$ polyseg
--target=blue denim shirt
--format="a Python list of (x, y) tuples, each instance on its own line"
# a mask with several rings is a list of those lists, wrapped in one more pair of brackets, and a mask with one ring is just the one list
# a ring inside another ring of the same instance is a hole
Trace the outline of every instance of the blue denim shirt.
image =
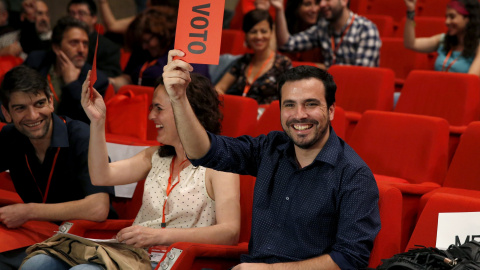
[(378, 189), (372, 173), (368, 167), (352, 149), (330, 129), (330, 136), (323, 148), (311, 164), (303, 168), (299, 168), (295, 155), (293, 142), (285, 133), (276, 131), (254, 138), (247, 136), (232, 138), (210, 134), (211, 148), (203, 158), (191, 162), (196, 166), (201, 165), (217, 170), (257, 176), (254, 193), (251, 239), (249, 245), (249, 254), (242, 257), (242, 262), (257, 262), (272, 263), (307, 260), (328, 253), (341, 269), (361, 269), (367, 266), (374, 239), (380, 229), (380, 220), (378, 206)]

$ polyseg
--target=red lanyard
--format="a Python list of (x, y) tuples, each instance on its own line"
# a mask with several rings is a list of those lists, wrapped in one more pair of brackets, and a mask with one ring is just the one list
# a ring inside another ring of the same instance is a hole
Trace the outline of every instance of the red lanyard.
[(57, 147), (57, 149), (53, 162), (51, 170), (49, 176), (47, 184), (45, 191), (45, 194), (43, 194), (33, 173), (29, 164), (28, 159), (26, 153), (25, 156), (27, 166), (36, 184), (37, 188), (40, 193), (42, 197), (42, 203), (45, 203), (47, 199), (48, 194), (54, 170), (57, 159), (60, 149), (60, 147)]
[(356, 15), (354, 13), (349, 24), (346, 28), (342, 33), (339, 44), (336, 47), (335, 44), (335, 40), (332, 34), (331, 39), (331, 45), (333, 53), (332, 58), (333, 58), (332, 63), (332, 65), (335, 64), (336, 60), (336, 54), (339, 48), (343, 42), (343, 40), (345, 36), (348, 32), (352, 25), (355, 19)]
[(139, 74), (138, 85), (142, 85), (142, 80), (144, 71), (148, 68), (154, 65), (157, 61), (156, 59), (149, 62), (148, 61), (144, 63), (140, 70)]
[(247, 73), (247, 77), (245, 79), (246, 82), (242, 96), (245, 97), (246, 97), (249, 91), (251, 86), (257, 79), (262, 72), (273, 57), (274, 56), (274, 52), (272, 51), (269, 56), (263, 63), (260, 69), (255, 75), (253, 79), (251, 85), (248, 81), (248, 76), (249, 78), (251, 74), (253, 69), (253, 65), (250, 63), (248, 67)]
[(180, 182), (180, 174), (182, 165), (187, 161), (187, 159), (183, 160), (179, 165), (180, 169), (178, 172), (178, 177), (177, 175), (178, 180), (177, 183), (175, 183), (172, 187), (172, 178), (174, 169), (174, 165), (176, 157), (175, 155), (172, 159), (170, 169), (170, 175), (168, 181), (168, 185), (166, 191), (167, 196), (166, 196), (163, 207), (162, 214), (162, 220), (161, 227), (164, 228), (166, 227), (165, 214), (165, 210), (168, 198), (168, 197), (171, 192)]
[(447, 67), (445, 67), (448, 61), (448, 60), (452, 54), (453, 50), (451, 49), (446, 56), (443, 63), (442, 67), (442, 71), (443, 71), (447, 72), (453, 65), (458, 59), (460, 55), (455, 58)]
[(52, 83), (50, 74), (47, 74), (47, 77), (49, 85), (54, 96), (58, 104), (59, 100), (59, 99), (55, 91)]

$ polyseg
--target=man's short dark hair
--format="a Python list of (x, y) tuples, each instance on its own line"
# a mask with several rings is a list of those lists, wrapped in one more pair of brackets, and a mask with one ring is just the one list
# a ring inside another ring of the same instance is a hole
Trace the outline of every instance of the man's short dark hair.
[(96, 16), (97, 14), (97, 7), (94, 1), (92, 0), (72, 0), (68, 3), (67, 8), (67, 12), (68, 12), (71, 5), (74, 4), (83, 4), (87, 5), (91, 16)]
[(84, 31), (87, 35), (87, 37), (89, 33), (89, 29), (87, 25), (87, 24), (79, 20), (69, 16), (65, 16), (65, 17), (60, 18), (55, 26), (52, 31), (52, 36), (51, 40), (52, 44), (59, 45), (63, 39), (64, 33), (72, 28), (78, 28)]
[(37, 95), (43, 92), (48, 99), (53, 95), (46, 79), (42, 76), (35, 70), (29, 67), (22, 65), (13, 68), (5, 74), (2, 82), (0, 86), (0, 95), (1, 101), (4, 107), (9, 111), (9, 105), (11, 94), (15, 92), (21, 92), (29, 94), (33, 94)]
[(316, 67), (310, 66), (299, 66), (288, 70), (280, 76), (277, 89), (279, 98), (281, 105), (281, 99), (282, 89), (283, 85), (287, 82), (313, 78), (320, 80), (323, 84), (325, 88), (325, 97), (327, 104), (328, 109), (335, 101), (335, 95), (337, 87), (334, 81), (332, 76), (327, 72), (323, 70)]

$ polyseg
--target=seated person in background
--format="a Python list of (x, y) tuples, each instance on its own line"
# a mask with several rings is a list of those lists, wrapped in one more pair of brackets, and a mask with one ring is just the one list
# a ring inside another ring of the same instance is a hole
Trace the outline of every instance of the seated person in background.
[[(105, 138), (105, 122), (106, 108), (101, 96), (95, 90), (91, 101), (87, 77), (82, 93), (82, 103), (91, 121), (91, 132), (90, 149), (88, 155), (89, 168), (93, 183), (97, 185), (118, 185), (137, 182), (146, 178), (142, 205), (132, 227), (123, 228), (117, 235), (118, 240), (127, 244), (144, 248), (156, 245), (169, 245), (175, 242), (191, 242), (232, 245), (238, 242), (240, 225), (239, 182), (238, 175), (217, 171), (199, 166), (193, 166), (186, 157), (178, 136), (171, 105), (161, 78), (156, 85), (149, 118), (158, 126), (157, 140), (162, 146), (150, 147), (131, 158), (109, 164)], [(187, 89), (187, 96), (203, 127), (217, 135), (220, 131), (220, 121), (219, 100), (208, 79), (198, 74), (192, 74), (192, 82)], [(45, 255), (37, 255), (29, 259), (21, 269), (46, 269), (44, 266), (59, 260)], [(103, 269), (99, 266), (91, 265), (92, 269)], [(157, 266), (152, 262), (152, 268)], [(68, 267), (57, 269), (70, 269)]]
[[(84, 23), (74, 18), (66, 16), (60, 19), (57, 23), (53, 30), (52, 39), (52, 50), (46, 51), (35, 51), (30, 53), (24, 64), (39, 71), (39, 73), (47, 78), (54, 95), (54, 98), (57, 103), (55, 107), (56, 113), (64, 115), (76, 120), (80, 120), (89, 123), (89, 120), (81, 106), (80, 100), (81, 87), (91, 66), (86, 62), (88, 53), (88, 26)], [(97, 69), (97, 79), (95, 86), (103, 96), (108, 86), (108, 77), (101, 71)]]
[[(285, 15), (289, 32), (289, 33), (293, 35), (306, 30), (317, 23), (319, 16), (320, 5), (319, 7), (320, 0), (290, 0), (286, 2)], [(285, 52), (284, 54), (289, 57), (293, 61), (299, 61), (312, 62), (316, 63), (318, 67), (325, 69), (323, 62), (323, 58), (320, 46), (307, 51), (291, 52)]]
[(363, 269), (367, 266), (374, 240), (380, 229), (380, 221), (378, 205), (378, 189), (372, 172), (354, 150), (335, 134), (329, 122), (334, 119), (336, 86), (331, 75), (321, 69), (310, 66), (301, 66), (287, 70), (279, 79), (278, 87), (281, 110), (281, 122), (284, 132), (275, 131), (257, 137), (243, 136), (236, 138), (215, 135), (206, 131), (194, 114), (184, 92), (190, 85), (191, 65), (181, 60), (171, 60), (175, 56), (185, 56), (183, 52), (174, 49), (169, 55), (169, 62), (163, 75), (166, 90), (169, 96), (179, 137), (186, 154), (194, 165), (207, 167), (217, 170), (256, 176), (252, 215), (252, 223), (249, 254), (241, 257), (242, 264), (233, 269)]
[(38, 50), (48, 50), (51, 46), (51, 42), (52, 30), (51, 28), (49, 10), (47, 4), (41, 0), (24, 0), (25, 6), (24, 4), (24, 9), (33, 9), (34, 19), (31, 23), (27, 20), (24, 20), (20, 34), (20, 43), (22, 47), (24, 53), (28, 54), (33, 51)]
[[(24, 203), (0, 207), (0, 219), (1, 227), (5, 227), (13, 230), (30, 220), (40, 220), (57, 222), (74, 219), (82, 219), (94, 221), (103, 221), (108, 217), (115, 218), (114, 212), (109, 211), (109, 193), (113, 193), (113, 188), (109, 187), (92, 186), (88, 170), (88, 157), (89, 131), (88, 125), (82, 122), (73, 120), (67, 117), (60, 117), (53, 113), (53, 97), (47, 82), (43, 77), (34, 70), (25, 66), (18, 66), (7, 72), (0, 87), (0, 95), (2, 103), (1, 109), (8, 122), (13, 123), (3, 127), (0, 133), (0, 172), (9, 170), (14, 186)], [(6, 259), (17, 261), (9, 266), (16, 270), (25, 256), (24, 248), (0, 254), (0, 269), (9, 269), (5, 263)]]
[(419, 52), (428, 53), (438, 51), (438, 56), (435, 62), (434, 69), (438, 71), (468, 73), (480, 76), (480, 49), (479, 45), (480, 27), (480, 3), (476, 0), (453, 0), (447, 5), (446, 12), (446, 18), (447, 32), (424, 38), (416, 38), (414, 17), (415, 13), (416, 0), (404, 0), (407, 7), (407, 18), (404, 31), (404, 44), (406, 48)]
[(22, 49), (18, 41), (19, 35), (19, 30), (11, 26), (9, 23), (9, 18), (8, 5), (6, 0), (0, 0), (0, 56), (5, 55), (10, 55), (20, 57), (22, 52)]
[(248, 47), (253, 50), (253, 54), (246, 54), (235, 62), (232, 67), (215, 86), (216, 90), (222, 94), (242, 95), (253, 98), (260, 104), (269, 104), (274, 100), (278, 99), (276, 88), (277, 78), (288, 69), (291, 68), (291, 61), (286, 57), (277, 53), (271, 49), (269, 45), (272, 34), (272, 19), (266, 10), (255, 9), (246, 14), (243, 21), (243, 29)]
[(334, 64), (376, 67), (379, 65), (381, 41), (379, 35), (376, 25), (364, 17), (358, 15), (350, 11), (348, 7), (349, 0), (340, 0), (320, 1), (320, 18), (315, 25), (302, 32), (292, 35), (289, 32), (284, 12), (283, 0), (270, 0), (271, 4), (275, 7), (277, 15), (276, 18), (276, 29), (277, 43), (280, 51), (291, 52), (309, 50), (318, 47), (322, 48), (321, 49), (324, 60), (323, 64), (327, 68)]
[(119, 76), (122, 72), (120, 65), (120, 48), (119, 46), (102, 35), (98, 35), (95, 26), (97, 22), (97, 7), (94, 0), (72, 0), (68, 3), (67, 10), (68, 15), (86, 23), (89, 31), (88, 34), (89, 41), (87, 63), (92, 64), (93, 62), (97, 40), (97, 34), (98, 36), (98, 46), (96, 62), (97, 64), (97, 68), (101, 70), (109, 77), (114, 77)]
[[(176, 23), (178, 11), (178, 6), (155, 6), (149, 8), (137, 16), (133, 22), (129, 26), (126, 36), (126, 41), (128, 46), (132, 53), (123, 74), (115, 78), (110, 78), (110, 81), (117, 90), (122, 86), (129, 84), (134, 84), (153, 87), (157, 78), (163, 73), (163, 68), (167, 63), (168, 50), (173, 49), (176, 27)], [(196, 72), (209, 78), (208, 65), (202, 64), (196, 64), (194, 67)]]

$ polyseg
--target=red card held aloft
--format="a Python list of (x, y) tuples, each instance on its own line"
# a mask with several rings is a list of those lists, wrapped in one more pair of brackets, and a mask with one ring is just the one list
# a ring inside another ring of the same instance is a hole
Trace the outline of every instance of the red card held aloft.
[(219, 60), (223, 19), (225, 1), (221, 0), (201, 0), (197, 1), (187, 0), (180, 0), (176, 31), (175, 44), (175, 48), (183, 51), (186, 55), (180, 59), (189, 63), (204, 64), (218, 64)]
[(89, 83), (90, 91), (90, 99), (94, 98), (93, 97), (93, 86), (97, 79), (96, 61), (97, 55), (98, 43), (98, 39), (99, 35), (97, 30), (97, 37), (95, 50), (94, 57), (92, 65), (92, 69), (90, 75), (90, 85)]

